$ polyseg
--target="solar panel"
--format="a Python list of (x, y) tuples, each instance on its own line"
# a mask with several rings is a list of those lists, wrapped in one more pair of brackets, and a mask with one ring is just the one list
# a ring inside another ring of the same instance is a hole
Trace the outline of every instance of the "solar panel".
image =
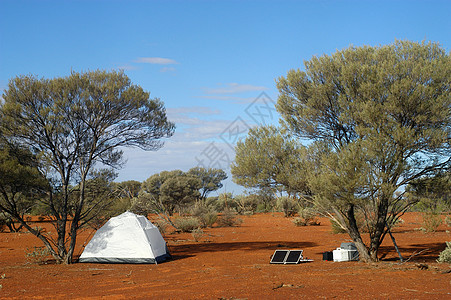
[(270, 263), (275, 264), (297, 264), (303, 259), (302, 254), (303, 254), (303, 250), (275, 250), (275, 251), (271, 259)]
[(270, 263), (277, 264), (284, 264), (285, 262), (285, 260), (290, 251), (288, 250), (275, 250), (275, 251), (271, 259)]
[(302, 258), (303, 250), (290, 250), (285, 260), (285, 264), (298, 264), (301, 258)]

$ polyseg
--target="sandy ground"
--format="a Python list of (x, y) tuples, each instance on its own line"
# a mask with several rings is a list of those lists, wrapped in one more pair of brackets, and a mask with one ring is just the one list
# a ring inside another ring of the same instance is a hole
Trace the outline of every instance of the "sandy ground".
[[(384, 259), (380, 262), (371, 264), (359, 262), (338, 262), (322, 261), (322, 252), (333, 250), (349, 240), (346, 234), (332, 234), (329, 220), (321, 219), (321, 226), (295, 227), (290, 218), (285, 218), (279, 213), (273, 213), (239, 217), (244, 221), (240, 227), (206, 229), (200, 241), (196, 242), (190, 233), (164, 235), (174, 260), (156, 265), (104, 264), (87, 264), (57, 265), (51, 262), (44, 264), (30, 263), (25, 254), (42, 243), (29, 233), (0, 233), (0, 299), (7, 299), (182, 299), (362, 299), (451, 299), (451, 264), (436, 264), (436, 259), (445, 246), (445, 241), (451, 241), (450, 229), (442, 224), (438, 232), (426, 234), (416, 229), (422, 226), (419, 216), (411, 213), (403, 217), (405, 222), (394, 230), (396, 240), (404, 258), (411, 258), (408, 262), (400, 264), (390, 238), (386, 238), (381, 250)], [(275, 249), (304, 249), (304, 256), (315, 261), (294, 265), (282, 265), (268, 264)], [(88, 230), (80, 235), (76, 253), (80, 255), (83, 245), (92, 235)]]

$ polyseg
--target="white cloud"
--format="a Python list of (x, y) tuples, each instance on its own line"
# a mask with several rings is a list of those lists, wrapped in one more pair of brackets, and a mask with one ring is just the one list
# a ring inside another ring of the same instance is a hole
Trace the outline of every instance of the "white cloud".
[(137, 59), (133, 62), (139, 63), (143, 63), (154, 64), (163, 65), (178, 64), (178, 62), (172, 59), (167, 58), (155, 57), (142, 57)]
[(240, 104), (246, 104), (254, 102), (256, 99), (256, 97), (247, 97), (227, 96), (213, 95), (209, 95), (207, 96), (200, 96), (200, 98), (207, 99), (217, 100), (228, 101), (234, 102)]
[(182, 114), (184, 115), (192, 113), (204, 115), (216, 115), (220, 114), (220, 111), (218, 110), (211, 109), (210, 107), (196, 106), (190, 106), (192, 107), (188, 107), (168, 108), (167, 111), (168, 115), (173, 116)]
[(220, 85), (220, 87), (214, 88), (205, 88), (203, 89), (205, 93), (210, 94), (234, 94), (247, 92), (264, 91), (268, 89), (267, 87), (262, 86), (258, 86), (246, 84), (232, 83), (228, 83), (224, 85)]
[(231, 120), (205, 119), (205, 117), (210, 117), (216, 115), (220, 115), (221, 111), (206, 107), (193, 107), (169, 108), (167, 111), (168, 119), (176, 124), (177, 129), (175, 134), (171, 139), (176, 139), (180, 141), (202, 141), (216, 139), (229, 127), (232, 122)]
[(127, 71), (130, 70), (134, 70), (138, 69), (138, 67), (128, 64), (126, 64), (124, 65), (116, 67), (121, 70)]

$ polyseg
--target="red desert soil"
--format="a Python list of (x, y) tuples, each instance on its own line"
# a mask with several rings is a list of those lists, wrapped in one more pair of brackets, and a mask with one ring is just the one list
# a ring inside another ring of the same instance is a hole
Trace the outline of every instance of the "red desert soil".
[[(332, 234), (329, 220), (321, 219), (321, 226), (295, 227), (290, 219), (276, 213), (240, 217), (244, 220), (240, 227), (207, 229), (200, 241), (196, 242), (191, 234), (170, 234), (165, 236), (174, 260), (156, 265), (104, 264), (86, 264), (58, 265), (50, 263), (40, 265), (26, 261), (26, 252), (41, 244), (37, 238), (28, 233), (0, 233), (0, 299), (128, 299), (132, 298), (145, 299), (296, 299), (300, 298), (377, 299), (451, 299), (451, 276), (449, 264), (438, 264), (435, 260), (451, 238), (445, 225), (441, 225), (438, 232), (425, 234), (417, 230), (422, 224), (417, 214), (408, 214), (403, 217), (405, 222), (394, 230), (396, 240), (405, 259), (411, 257), (410, 261), (400, 265), (390, 237), (386, 238), (381, 250), (384, 257), (382, 262), (370, 264), (359, 262), (336, 262), (322, 261), (322, 252), (335, 249), (343, 242), (349, 241), (346, 234)], [(304, 256), (314, 260), (314, 262), (291, 265), (280, 265), (268, 264), (275, 249), (304, 249)], [(92, 236), (86, 231), (80, 235), (76, 255), (80, 254), (83, 244)]]

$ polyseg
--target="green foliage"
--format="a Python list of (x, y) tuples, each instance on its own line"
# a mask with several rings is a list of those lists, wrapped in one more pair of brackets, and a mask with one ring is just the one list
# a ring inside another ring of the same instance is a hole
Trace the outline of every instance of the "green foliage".
[(338, 234), (347, 233), (346, 228), (344, 228), (335, 220), (332, 219), (330, 220), (331, 224), (331, 230), (333, 234)]
[(236, 204), (236, 209), (238, 214), (253, 214), (256, 212), (258, 205), (260, 201), (260, 197), (259, 196), (254, 194), (249, 194), (251, 195), (239, 195), (234, 198), (234, 200)]
[(194, 217), (179, 217), (174, 220), (175, 227), (182, 232), (191, 232), (196, 229), (200, 228), (201, 225), (198, 219)]
[(299, 208), (298, 213), (299, 217), (296, 218), (292, 221), (294, 222), (296, 226), (308, 226), (306, 225), (312, 226), (316, 226), (320, 225), (320, 224), (317, 219), (317, 212), (314, 208), (310, 207)]
[(439, 255), (439, 259), (438, 257), (437, 262), (442, 263), (451, 263), (451, 242), (446, 242), (446, 247)]
[[(201, 195), (199, 191), (202, 186), (201, 180), (180, 170), (175, 170), (173, 171), (164, 171), (158, 174), (153, 175), (143, 182), (140, 193), (138, 197), (141, 203), (146, 203), (149, 210), (147, 213), (152, 212), (162, 212), (171, 215), (178, 209), (180, 210), (187, 207), (195, 202)], [(141, 208), (145, 207), (141, 204)]]
[(271, 193), (278, 191), (285, 191), (290, 194), (294, 194), (298, 193), (309, 194), (310, 192), (306, 183), (306, 170), (302, 161), (305, 152), (305, 148), (287, 135), (280, 132), (280, 129), (273, 126), (267, 126), (265, 127), (258, 127), (250, 129), (248, 135), (244, 141), (239, 141), (235, 149), (236, 154), (234, 163), (232, 165), (231, 170), (234, 182), (248, 188), (254, 188), (262, 190), (267, 190)]
[(45, 264), (49, 258), (50, 254), (51, 254), (48, 248), (44, 247), (33, 247), (33, 249), (31, 249), (27, 248), (26, 253), (26, 258), (29, 263), (36, 264)]
[(242, 219), (238, 218), (237, 217), (237, 213), (233, 210), (229, 208), (226, 208), (222, 213), (218, 219), (217, 223), (219, 227), (229, 227), (240, 226), (243, 221)]
[(410, 182), (406, 189), (408, 197), (414, 201), (418, 202), (416, 208), (421, 211), (451, 211), (451, 175), (450, 170), (428, 176), (419, 178)]
[[(377, 260), (377, 252), (387, 230), (386, 226), (409, 208), (416, 201), (404, 197), (399, 191), (418, 178), (450, 167), (451, 160), (449, 153), (451, 114), (451, 100), (449, 86), (451, 76), (449, 54), (436, 43), (418, 43), (407, 41), (396, 41), (392, 44), (378, 47), (351, 47), (332, 54), (313, 58), (305, 63), (305, 71), (291, 69), (286, 76), (278, 79), (277, 86), (280, 93), (277, 108), (283, 119), (282, 124), (291, 134), (311, 142), (306, 156), (310, 164), (308, 184), (313, 193), (316, 204), (324, 213), (337, 218), (344, 224), (352, 239), (363, 249), (368, 248), (368, 253), (360, 253), (362, 260), (372, 261)], [(356, 218), (358, 212), (373, 220), (368, 220), (369, 246), (363, 244)]]
[(191, 233), (193, 237), (196, 242), (199, 242), (200, 240), (204, 235), (204, 231), (202, 229), (198, 228), (193, 230), (192, 229)]
[(444, 222), (448, 227), (451, 227), (451, 217), (450, 216), (446, 216)]
[[(115, 184), (113, 181), (117, 175), (116, 173), (109, 169), (102, 169), (100, 170), (93, 170), (84, 184), (84, 202), (82, 214), (86, 214), (90, 216), (85, 218), (79, 224), (80, 227), (87, 225), (95, 229), (99, 229), (106, 221), (112, 217), (120, 214), (125, 211), (122, 206), (115, 205), (115, 200), (117, 200), (115, 193)], [(70, 201), (73, 205), (70, 206), (77, 207), (76, 203), (80, 198), (82, 190), (79, 184), (71, 189)]]
[(297, 201), (289, 197), (284, 197), (279, 197), (277, 203), (278, 208), (284, 212), (284, 216), (286, 217), (290, 217), (294, 216), (297, 212), (299, 208)]
[(427, 233), (434, 232), (438, 229), (438, 228), (443, 222), (441, 215), (433, 212), (424, 212), (426, 213), (422, 213), (422, 230)]
[(215, 210), (218, 211), (222, 211), (230, 209), (237, 211), (237, 204), (235, 200), (235, 198), (232, 193), (229, 193), (225, 192), (220, 194), (219, 195), (215, 204)]
[(17, 225), (16, 223), (21, 218), (23, 219), (25, 214), (32, 212), (33, 208), (40, 204), (41, 200), (50, 189), (48, 180), (42, 174), (39, 170), (39, 163), (37, 157), (30, 152), (26, 148), (0, 141), (0, 217), (4, 226), (9, 228), (10, 232), (17, 232), (22, 228), (23, 224)]
[(218, 218), (218, 213), (211, 208), (207, 207), (203, 205), (197, 204), (198, 205), (194, 205), (194, 206), (191, 213), (193, 217), (196, 217), (199, 221), (201, 225), (202, 228), (211, 227), (215, 224)]
[(207, 198), (208, 194), (219, 189), (223, 187), (222, 181), (228, 178), (227, 174), (223, 170), (211, 168), (207, 169), (199, 167), (196, 167), (189, 170), (186, 174), (198, 178), (199, 178), (201, 182), (200, 193), (200, 199), (204, 202)]
[(186, 207), (190, 204), (194, 203), (200, 196), (199, 190), (201, 186), (201, 182), (198, 178), (190, 176), (184, 175), (173, 177), (167, 179), (162, 185), (160, 189), (160, 198), (162, 202), (169, 207), (173, 207), (170, 209), (171, 215), (175, 208), (181, 208)]
[(125, 181), (118, 183), (114, 183), (114, 186), (115, 192), (118, 198), (120, 198), (125, 199), (123, 198), (131, 199), (138, 196), (141, 188), (141, 182), (134, 180), (128, 180), (130, 181)]

